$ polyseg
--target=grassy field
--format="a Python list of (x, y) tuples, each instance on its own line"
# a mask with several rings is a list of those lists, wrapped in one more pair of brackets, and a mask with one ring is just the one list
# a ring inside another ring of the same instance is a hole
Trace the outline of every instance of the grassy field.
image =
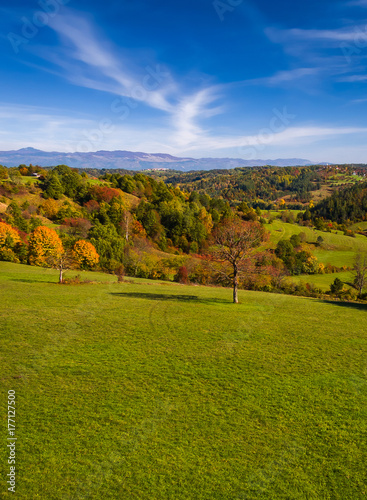
[(352, 225), (351, 228), (351, 229), (356, 230), (360, 229), (359, 228), (363, 230), (367, 230), (367, 221), (362, 221), (364, 222), (358, 222)]
[(30, 184), (34, 185), (38, 183), (39, 181), (40, 180), (36, 177), (27, 176), (23, 176), (19, 178), (19, 179), (22, 184)]
[[(366, 498), (367, 422), (367, 309), (365, 305), (241, 291), (239, 305), (231, 304), (231, 290), (136, 280), (132, 283), (116, 284), (116, 277), (87, 273), (83, 275), (105, 283), (74, 286), (58, 286), (57, 272), (0, 262), (2, 399), (3, 405), (3, 444), (6, 439), (6, 397), (8, 389), (16, 391), (16, 497), (20, 499), (117, 499), (162, 500), (327, 499), (354, 500)], [(9, 472), (5, 444), (1, 449), (2, 478)], [(2, 481), (0, 498), (12, 498)]]
[(323, 274), (308, 275), (294, 276), (290, 278), (293, 282), (298, 283), (312, 283), (323, 291), (327, 291), (330, 289), (330, 285), (333, 283), (336, 278), (338, 278), (342, 281), (346, 288), (352, 288), (351, 284), (353, 283), (354, 278), (352, 272), (346, 271), (346, 272)]
[(336, 266), (341, 267), (344, 265), (348, 266), (352, 266), (356, 253), (361, 252), (367, 252), (367, 238), (362, 235), (356, 235), (356, 237), (345, 236), (342, 232), (338, 231), (337, 234), (325, 232), (284, 222), (276, 218), (272, 224), (266, 224), (265, 226), (268, 231), (270, 231), (272, 243), (274, 247), (278, 241), (282, 239), (288, 239), (294, 234), (298, 234), (302, 232), (306, 234), (308, 243), (316, 243), (318, 236), (321, 236), (324, 240), (321, 247), (315, 249), (312, 253), (317, 257), (319, 261), (325, 264), (329, 263)]
[(337, 174), (333, 176), (335, 178), (330, 180), (330, 186), (336, 186), (348, 184), (355, 184), (360, 182), (364, 180), (364, 177), (357, 175), (353, 175)]

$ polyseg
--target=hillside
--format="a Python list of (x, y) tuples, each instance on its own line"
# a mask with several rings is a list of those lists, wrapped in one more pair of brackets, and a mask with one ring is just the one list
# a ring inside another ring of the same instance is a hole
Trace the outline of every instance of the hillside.
[[(216, 174), (200, 174), (197, 180), (190, 174), (183, 174), (175, 179), (163, 173), (141, 174), (104, 173), (97, 178), (63, 165), (46, 170), (39, 167), (21, 165), (14, 169), (0, 168), (0, 260), (38, 265), (57, 265), (54, 258), (49, 262), (49, 248), (60, 248), (74, 256), (81, 251), (78, 262), (79, 269), (92, 269), (134, 277), (217, 285), (223, 284), (218, 266), (212, 266), (211, 257), (217, 231), (234, 221), (261, 227), (267, 241), (252, 254), (253, 263), (242, 276), (239, 286), (248, 289), (303, 295), (321, 296), (339, 275), (345, 285), (341, 291), (346, 299), (357, 299), (352, 271), (357, 254), (367, 254), (367, 240), (362, 227), (354, 227), (313, 216), (312, 200), (308, 203), (301, 198), (315, 195), (312, 189), (325, 190), (337, 177), (342, 186), (332, 196), (342, 199), (346, 190), (363, 191), (363, 182), (349, 176), (350, 166), (341, 170), (329, 167), (277, 168), (242, 169)], [(51, 239), (51, 247), (43, 248), (41, 243), (46, 236)], [(288, 201), (287, 189), (293, 192), (293, 203)], [(358, 298), (363, 299), (363, 286), (358, 291)], [(262, 202), (255, 197), (262, 191)], [(230, 285), (231, 279), (229, 274), (225, 282)], [(296, 205), (299, 210), (289, 210)]]
[(367, 182), (362, 182), (342, 189), (335, 192), (329, 197), (319, 203), (311, 209), (311, 212), (314, 217), (321, 217), (327, 220), (331, 220), (340, 223), (347, 221), (355, 222), (364, 221), (367, 217)]
[[(366, 306), (252, 292), (240, 291), (240, 305), (231, 305), (231, 293), (228, 289), (167, 285), (136, 279), (132, 283), (118, 284), (109, 277), (97, 276), (104, 284), (57, 286), (57, 271), (0, 262), (1, 334), (5, 364), (2, 374), (3, 386), (16, 392), (17, 455), (20, 464), (16, 498), (104, 498), (175, 499), (310, 498), (363, 499), (365, 494), (366, 435), (363, 431), (366, 420)], [(2, 446), (1, 472), (7, 470), (5, 452)], [(96, 274), (83, 275), (95, 280)]]
[(282, 201), (290, 208), (301, 209), (311, 202), (315, 204), (331, 195), (334, 191), (339, 192), (343, 187), (357, 185), (367, 177), (367, 167), (351, 165), (335, 166), (337, 165), (325, 166), (316, 165), (304, 167), (286, 167), (282, 168), (270, 167), (239, 168), (228, 170), (204, 172), (176, 173), (163, 173), (160, 177), (165, 179), (165, 181), (190, 192), (195, 191), (213, 196), (221, 196), (233, 204), (245, 201), (255, 207), (258, 206), (262, 209), (272, 209)]

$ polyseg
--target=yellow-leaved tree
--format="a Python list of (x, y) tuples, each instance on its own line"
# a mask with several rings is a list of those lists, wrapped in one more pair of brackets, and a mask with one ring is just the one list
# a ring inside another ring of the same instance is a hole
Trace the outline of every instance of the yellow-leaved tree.
[(90, 269), (94, 267), (98, 264), (99, 260), (99, 256), (93, 244), (90, 243), (84, 240), (78, 240), (73, 247), (73, 251), (74, 257), (77, 263), (81, 269)]
[(45, 200), (41, 206), (39, 210), (41, 214), (44, 214), (47, 218), (52, 219), (56, 218), (57, 214), (61, 207), (61, 203), (51, 198), (50, 198), (46, 200)]
[(38, 226), (31, 234), (29, 241), (29, 263), (32, 265), (47, 267), (50, 258), (55, 258), (64, 252), (62, 243), (55, 230), (45, 226)]
[(0, 222), (0, 260), (10, 261), (15, 262), (19, 262), (19, 260), (14, 252), (16, 245), (22, 241), (17, 230), (10, 225), (4, 222)]

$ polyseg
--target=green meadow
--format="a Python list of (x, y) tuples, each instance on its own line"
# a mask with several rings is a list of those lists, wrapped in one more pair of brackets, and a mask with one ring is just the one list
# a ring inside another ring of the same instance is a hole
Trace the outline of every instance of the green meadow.
[(357, 252), (367, 252), (367, 237), (358, 234), (354, 237), (346, 236), (341, 232), (325, 232), (306, 227), (302, 227), (294, 224), (286, 223), (276, 218), (272, 224), (266, 224), (266, 228), (270, 233), (270, 239), (274, 247), (278, 241), (284, 239), (288, 239), (294, 234), (305, 233), (307, 237), (307, 243), (315, 244), (319, 235), (323, 238), (323, 242), (321, 246), (312, 251), (319, 261), (325, 264), (331, 264), (339, 267), (346, 266), (352, 266)]
[(367, 230), (367, 221), (361, 221), (363, 222), (358, 222), (352, 225), (351, 228), (351, 229), (356, 230), (362, 229), (363, 230)]
[[(2, 475), (0, 498), (60, 500), (83, 499), (171, 500), (320, 499), (358, 500), (367, 496), (367, 305), (245, 291), (240, 291), (240, 304), (232, 305), (230, 289), (163, 283), (134, 279), (119, 285), (115, 276), (93, 273), (80, 273), (94, 282), (80, 285), (57, 285), (57, 271), (0, 262), (2, 429), (1, 465)], [(6, 420), (8, 390), (14, 390), (16, 399), (16, 494), (8, 492), (4, 478), (9, 471)]]
[(323, 274), (306, 275), (294, 276), (287, 278), (295, 283), (308, 283), (313, 284), (324, 292), (330, 291), (330, 286), (337, 277), (344, 283), (346, 289), (350, 288), (354, 289), (353, 284), (354, 277), (351, 271), (346, 271), (346, 272)]

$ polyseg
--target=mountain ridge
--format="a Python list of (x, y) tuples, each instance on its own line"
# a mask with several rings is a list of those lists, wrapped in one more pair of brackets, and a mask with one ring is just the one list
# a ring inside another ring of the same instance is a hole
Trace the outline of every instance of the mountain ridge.
[(230, 169), (241, 167), (265, 166), (265, 165), (282, 167), (289, 166), (304, 166), (318, 164), (306, 159), (294, 158), (283, 159), (279, 158), (274, 160), (268, 159), (246, 160), (239, 158), (224, 158), (206, 157), (202, 158), (176, 157), (166, 153), (157, 153), (135, 152), (123, 150), (108, 151), (104, 150), (82, 153), (67, 153), (54, 151), (48, 152), (28, 147), (17, 150), (0, 151), (0, 163), (9, 167), (17, 166), (21, 164), (32, 164), (44, 167), (53, 166), (60, 164), (65, 164), (71, 167), (78, 168), (117, 169), (123, 169), (136, 171), (160, 168), (182, 171), (222, 169)]

